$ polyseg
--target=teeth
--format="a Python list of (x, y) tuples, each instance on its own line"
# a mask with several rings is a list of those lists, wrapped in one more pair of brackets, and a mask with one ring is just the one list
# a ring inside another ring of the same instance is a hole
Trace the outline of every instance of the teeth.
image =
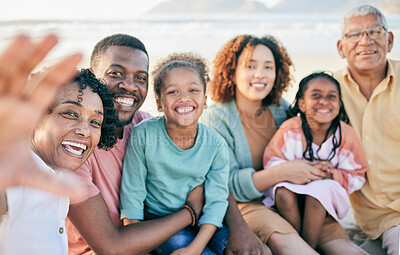
[(80, 148), (84, 150), (86, 150), (87, 146), (86, 145), (73, 142), (68, 141), (64, 141), (63, 140), (62, 145), (68, 145)]
[(125, 98), (119, 97), (115, 99), (116, 102), (122, 105), (127, 106), (131, 106), (133, 105), (135, 100), (132, 98)]
[(329, 110), (319, 110), (316, 112), (323, 113), (328, 113), (331, 111)]
[(195, 108), (191, 107), (179, 107), (181, 108), (177, 108), (176, 111), (179, 113), (186, 113), (191, 111)]
[(363, 51), (365, 52), (361, 52), (360, 55), (372, 54), (375, 52), (373, 51)]
[(265, 86), (265, 84), (261, 84), (257, 83), (255, 84), (251, 84), (253, 87), (258, 88), (264, 88)]
[(82, 155), (83, 153), (83, 151), (81, 151), (75, 150), (69, 147), (65, 147), (65, 149), (73, 154), (77, 155), (78, 156)]

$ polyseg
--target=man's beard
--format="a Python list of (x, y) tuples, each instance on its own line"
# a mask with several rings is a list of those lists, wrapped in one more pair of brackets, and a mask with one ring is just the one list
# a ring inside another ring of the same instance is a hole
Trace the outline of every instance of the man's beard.
[(123, 127), (131, 123), (136, 112), (134, 112), (130, 117), (123, 119), (121, 119), (118, 115), (118, 120), (117, 127)]

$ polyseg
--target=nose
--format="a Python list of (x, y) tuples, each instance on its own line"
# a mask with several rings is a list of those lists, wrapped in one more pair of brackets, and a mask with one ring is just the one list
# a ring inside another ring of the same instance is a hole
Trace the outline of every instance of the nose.
[(364, 31), (361, 35), (361, 37), (359, 41), (359, 44), (368, 44), (372, 42), (373, 41), (370, 37), (366, 31)]
[(138, 87), (134, 80), (134, 79), (133, 75), (127, 75), (124, 81), (123, 81), (119, 84), (119, 88), (120, 88), (128, 92), (138, 91)]
[(180, 95), (179, 100), (183, 102), (191, 100), (190, 99), (190, 93), (188, 92), (181, 92)]
[(84, 137), (90, 137), (91, 133), (90, 124), (86, 121), (80, 121), (77, 125), (75, 129), (75, 133), (79, 136)]
[(260, 67), (258, 68), (257, 68), (254, 74), (254, 77), (257, 78), (264, 78), (265, 76), (265, 69), (261, 67)]
[(328, 102), (327, 98), (323, 97), (322, 96), (319, 100), (319, 104), (323, 104), (324, 105), (328, 103)]
[(181, 95), (179, 99), (180, 101), (184, 102), (189, 101), (190, 97), (189, 98), (189, 93), (184, 92), (182, 93), (181, 94)]

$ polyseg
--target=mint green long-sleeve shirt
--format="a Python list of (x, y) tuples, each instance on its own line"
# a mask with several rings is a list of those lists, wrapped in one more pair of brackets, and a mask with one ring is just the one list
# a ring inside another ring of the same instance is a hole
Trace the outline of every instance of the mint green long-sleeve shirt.
[(227, 146), (225, 141), (217, 132), (202, 124), (198, 124), (198, 131), (195, 144), (192, 148), (183, 151), (175, 145), (169, 137), (166, 131), (163, 117), (156, 117), (142, 122), (133, 128), (131, 138), (128, 144), (124, 161), (120, 198), (121, 212), (121, 218), (144, 220), (144, 209), (149, 213), (160, 216), (164, 216), (174, 213), (185, 203), (188, 193), (194, 188), (204, 182), (205, 202), (199, 224), (212, 224), (220, 228), (227, 209), (229, 166), (229, 155)]

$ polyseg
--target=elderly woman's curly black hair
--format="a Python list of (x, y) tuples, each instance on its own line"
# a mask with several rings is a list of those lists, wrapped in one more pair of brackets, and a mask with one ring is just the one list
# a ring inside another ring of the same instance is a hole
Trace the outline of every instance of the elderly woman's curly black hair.
[[(97, 146), (102, 149), (108, 149), (112, 148), (117, 141), (116, 134), (116, 127), (118, 122), (118, 118), (111, 95), (105, 83), (95, 77), (95, 75), (88, 69), (81, 69), (77, 76), (70, 83), (77, 83), (79, 87), (79, 91), (82, 95), (84, 90), (89, 86), (93, 92), (98, 94), (102, 102), (103, 106), (103, 115), (104, 113), (103, 122), (101, 128), (101, 135), (100, 140)], [(79, 100), (79, 94), (78, 96), (78, 102)]]

